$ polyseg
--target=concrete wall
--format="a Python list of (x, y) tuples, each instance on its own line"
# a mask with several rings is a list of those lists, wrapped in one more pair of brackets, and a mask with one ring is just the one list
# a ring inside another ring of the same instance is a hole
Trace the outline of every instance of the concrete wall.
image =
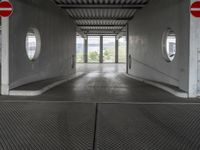
[[(75, 26), (72, 20), (60, 9), (56, 6), (53, 2), (45, 0), (10, 0), (14, 7), (14, 11), (13, 15), (9, 19), (9, 80), (10, 88), (12, 88), (28, 83), (40, 80), (57, 77), (69, 75), (74, 73), (76, 69), (72, 69), (71, 61), (72, 57), (75, 53), (76, 41), (76, 31)], [(39, 30), (41, 38), (41, 51), (40, 55), (38, 59), (34, 61), (30, 61), (27, 56), (25, 46), (25, 41), (27, 32), (29, 28), (36, 28)]]
[[(130, 21), (128, 31), (129, 29), (129, 52), (132, 56), (132, 67), (129, 71), (129, 74), (143, 78), (151, 80), (165, 83), (170, 84), (176, 86), (185, 91), (188, 91), (189, 54), (189, 24), (190, 14), (189, 10), (190, 2), (187, 0), (151, 0), (149, 4), (143, 9), (137, 13), (132, 21)], [(167, 28), (172, 28), (177, 36), (177, 53), (175, 58), (173, 62), (169, 63), (164, 60), (162, 54), (162, 50), (161, 45), (163, 32), (167, 30)]]
[[(190, 20), (190, 52), (189, 57), (190, 55), (189, 64), (190, 67), (189, 72), (189, 96), (192, 97), (200, 96), (200, 62), (198, 62), (198, 58), (200, 61), (200, 19), (195, 17), (191, 15)], [(194, 2), (196, 2), (196, 0), (191, 0), (191, 5)]]

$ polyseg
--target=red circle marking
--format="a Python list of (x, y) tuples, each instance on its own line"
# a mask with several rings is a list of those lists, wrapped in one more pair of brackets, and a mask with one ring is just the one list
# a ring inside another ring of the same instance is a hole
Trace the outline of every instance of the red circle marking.
[(200, 1), (196, 1), (198, 2), (194, 2), (191, 6), (191, 14), (195, 17), (200, 17)]
[(11, 15), (13, 11), (13, 7), (11, 3), (6, 1), (2, 1), (4, 2), (0, 2), (0, 16), (5, 17), (7, 17)]

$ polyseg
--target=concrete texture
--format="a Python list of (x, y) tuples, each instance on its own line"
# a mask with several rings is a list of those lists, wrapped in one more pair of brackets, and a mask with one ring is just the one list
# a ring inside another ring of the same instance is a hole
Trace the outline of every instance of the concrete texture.
[(137, 80), (153, 86), (156, 87), (157, 87), (174, 95), (181, 98), (187, 98), (189, 97), (187, 93), (174, 86), (167, 84), (165, 84), (158, 82), (153, 81), (140, 78), (136, 77), (126, 74), (125, 74), (127, 77), (132, 78), (135, 80)]
[[(75, 68), (72, 68), (72, 56), (75, 55), (76, 28), (71, 19), (60, 9), (51, 1), (38, 0), (34, 1), (30, 0), (11, 0), (14, 8), (14, 13), (9, 19), (9, 83), (9, 88), (12, 89), (19, 86), (29, 83), (46, 79), (58, 77), (63, 76), (69, 76), (75, 73)], [(26, 53), (25, 44), (26, 35), (29, 28), (36, 28), (39, 30), (41, 38), (41, 52), (37, 60), (33, 61), (29, 60)]]
[(59, 78), (56, 78), (45, 80), (32, 83), (19, 87), (15, 89), (13, 89), (9, 91), (9, 95), (16, 96), (36, 96), (40, 95), (53, 88), (61, 84), (76, 78), (81, 77), (79, 76), (83, 75), (82, 73), (79, 73), (75, 74), (71, 76)]
[(126, 68), (125, 64), (81, 64), (77, 66), (77, 71), (85, 74), (85, 75), (70, 81), (62, 84), (58, 86), (39, 96), (27, 97), (5, 96), (0, 96), (0, 101), (8, 101), (12, 100), (19, 101), (61, 101), (84, 102), (88, 102), (95, 103), (93, 102), (115, 103), (123, 103), (148, 102), (171, 103), (182, 102), (187, 103), (192, 102), (199, 103), (198, 99), (187, 99), (179, 98), (165, 91), (150, 85), (130, 78), (124, 75)]
[(8, 95), (9, 91), (9, 18), (5, 17), (1, 17), (1, 24), (2, 28), (1, 26), (2, 32), (2, 44), (1, 51), (2, 49), (1, 67), (1, 94), (3, 94)]
[(72, 76), (56, 78), (46, 80), (32, 83), (22, 86), (19, 87), (11, 90), (9, 91), (9, 95), (16, 96), (36, 96), (40, 95), (53, 88), (61, 84), (71, 80), (79, 77), (83, 75), (82, 73), (77, 73), (73, 75)]
[[(190, 97), (193, 97), (200, 96), (200, 62), (199, 64), (200, 56), (198, 54), (200, 51), (200, 19), (195, 17), (191, 15), (190, 18), (190, 44), (189, 61), (189, 93)], [(191, 0), (191, 4), (196, 1), (197, 0)]]
[[(135, 15), (134, 19), (129, 23), (129, 52), (132, 56), (132, 67), (129, 71), (129, 74), (135, 76), (154, 81), (170, 84), (176, 86), (185, 91), (188, 92), (189, 66), (188, 64), (189, 60), (189, 27), (190, 13), (188, 10), (190, 3), (189, 1), (175, 0), (167, 0), (163, 1), (157, 0), (151, 0), (149, 4), (143, 9)], [(177, 53), (175, 58), (173, 62), (169, 63), (165, 61), (162, 55), (162, 51), (161, 47), (162, 37), (163, 33), (168, 29), (166, 28), (172, 28), (176, 34), (177, 40)]]

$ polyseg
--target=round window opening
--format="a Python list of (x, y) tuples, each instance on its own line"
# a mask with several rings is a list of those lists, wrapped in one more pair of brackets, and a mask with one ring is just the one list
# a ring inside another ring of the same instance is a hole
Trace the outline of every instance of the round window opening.
[(167, 31), (165, 31), (163, 35), (162, 46), (163, 55), (164, 59), (168, 62), (172, 62), (174, 59), (176, 55), (176, 36), (175, 32), (171, 29), (169, 29), (171, 28), (167, 29)]
[(41, 46), (41, 40), (39, 31), (35, 28), (30, 28), (27, 33), (26, 38), (26, 52), (28, 57), (31, 61), (35, 60), (39, 57)]

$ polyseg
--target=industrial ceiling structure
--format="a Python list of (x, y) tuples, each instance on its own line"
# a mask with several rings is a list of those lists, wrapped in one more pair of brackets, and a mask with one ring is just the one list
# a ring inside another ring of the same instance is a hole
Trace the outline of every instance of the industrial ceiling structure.
[(85, 34), (86, 35), (100, 35), (98, 34), (114, 35), (121, 34), (119, 33), (124, 32), (128, 21), (132, 19), (137, 10), (142, 8), (147, 4), (149, 0), (54, 0), (56, 4), (67, 12), (75, 21), (77, 25), (79, 31)]

